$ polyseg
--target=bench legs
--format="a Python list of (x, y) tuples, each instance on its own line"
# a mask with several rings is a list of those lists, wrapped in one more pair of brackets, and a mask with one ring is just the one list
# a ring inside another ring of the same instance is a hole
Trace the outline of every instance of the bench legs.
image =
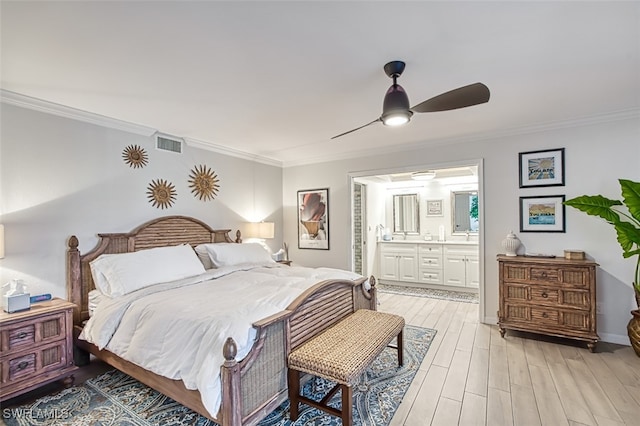
[[(352, 387), (345, 384), (338, 384), (320, 401), (315, 401), (300, 394), (300, 371), (290, 368), (288, 370), (288, 392), (290, 403), (290, 419), (292, 422), (297, 420), (299, 415), (299, 404), (303, 403), (326, 412), (330, 414), (341, 418), (343, 426), (352, 426), (353, 420), (352, 410), (353, 402), (353, 396)], [(397, 350), (398, 354), (398, 366), (404, 366), (404, 357), (403, 330), (401, 330), (397, 336), (397, 345), (388, 345)], [(338, 390), (342, 390), (341, 397), (341, 411), (327, 405), (331, 398), (336, 394)]]
[[(316, 401), (300, 395), (300, 372), (290, 368), (288, 371), (288, 389), (290, 404), (290, 419), (292, 422), (297, 420), (299, 415), (299, 403), (303, 403), (328, 413), (335, 416), (340, 417), (344, 426), (352, 426), (353, 422), (352, 412), (353, 398), (352, 387), (345, 384), (338, 384), (320, 401)], [(341, 410), (339, 410), (327, 405), (328, 403), (339, 390), (341, 390)]]

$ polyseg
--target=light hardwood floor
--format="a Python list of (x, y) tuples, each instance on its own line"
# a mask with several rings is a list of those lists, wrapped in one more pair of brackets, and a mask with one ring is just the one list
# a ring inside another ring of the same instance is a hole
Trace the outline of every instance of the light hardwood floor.
[(408, 324), (435, 329), (437, 333), (421, 366), (391, 424), (413, 426), (438, 425), (484, 425), (488, 426), (515, 425), (519, 426), (540, 425), (558, 426), (563, 425), (640, 425), (640, 359), (630, 347), (599, 342), (594, 353), (589, 352), (584, 343), (508, 331), (504, 339), (500, 335), (497, 326), (478, 323), (478, 305), (474, 304), (408, 296), (379, 293), (379, 310), (403, 315)]
[[(596, 353), (590, 353), (582, 343), (507, 331), (506, 338), (501, 338), (496, 326), (478, 323), (478, 304), (447, 301), (427, 298), (379, 293), (379, 310), (399, 314), (405, 317), (408, 324), (435, 329), (437, 333), (417, 374), (391, 423), (392, 426), (460, 425), (515, 426), (541, 425), (558, 426), (599, 425), (640, 425), (640, 360), (630, 347), (601, 343), (597, 345)], [(60, 384), (54, 383), (4, 403), (3, 408), (25, 403), (46, 394), (60, 391)], [(100, 362), (92, 362), (90, 366), (82, 368), (76, 375), (76, 384), (98, 375), (111, 368)]]

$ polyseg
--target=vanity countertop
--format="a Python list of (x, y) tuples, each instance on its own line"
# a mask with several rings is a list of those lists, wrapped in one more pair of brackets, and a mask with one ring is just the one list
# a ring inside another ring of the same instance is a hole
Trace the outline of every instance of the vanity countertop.
[(447, 240), (443, 241), (431, 240), (429, 241), (425, 240), (421, 240), (415, 239), (417, 240), (398, 240), (380, 241), (377, 242), (381, 243), (389, 243), (412, 244), (435, 244), (458, 245), (463, 245), (476, 246), (479, 244), (478, 241), (454, 240)]

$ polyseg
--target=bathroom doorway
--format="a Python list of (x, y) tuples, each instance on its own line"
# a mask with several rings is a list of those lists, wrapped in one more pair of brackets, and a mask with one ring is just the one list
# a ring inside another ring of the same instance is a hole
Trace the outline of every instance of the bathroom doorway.
[[(384, 238), (423, 241), (428, 238), (435, 240), (439, 239), (440, 228), (445, 228), (445, 239), (454, 242), (472, 239), (478, 241), (477, 288), (480, 303), (479, 310), (480, 318), (484, 318), (484, 254), (483, 243), (484, 237), (482, 179), (482, 159), (450, 163), (376, 170), (350, 173), (350, 178), (352, 225), (352, 269), (362, 275), (380, 277), (380, 266), (378, 244), (385, 233), (391, 233)], [(394, 224), (391, 193), (420, 193), (419, 229), (417, 233), (394, 233)], [(462, 191), (473, 192), (477, 199), (475, 210), (477, 225), (463, 229), (456, 223), (453, 195)], [(431, 188), (437, 191), (431, 196)], [(441, 202), (443, 207), (441, 211), (438, 206)], [(421, 283), (410, 283), (416, 285)]]

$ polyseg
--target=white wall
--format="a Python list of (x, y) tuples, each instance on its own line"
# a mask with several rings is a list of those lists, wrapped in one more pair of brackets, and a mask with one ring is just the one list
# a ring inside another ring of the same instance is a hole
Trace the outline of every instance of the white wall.
[[(565, 248), (581, 249), (600, 264), (597, 275), (598, 286), (597, 295), (603, 314), (598, 316), (598, 332), (603, 340), (627, 344), (626, 325), (630, 317), (629, 312), (634, 306), (631, 282), (635, 265), (632, 261), (623, 259), (612, 227), (603, 221), (567, 207), (566, 214), (566, 233), (519, 233), (519, 196), (550, 195), (565, 195), (569, 198), (584, 194), (602, 194), (611, 198), (620, 198), (618, 177), (640, 181), (640, 119), (635, 117), (606, 122), (594, 122), (576, 127), (560, 127), (543, 131), (455, 143), (448, 143), (391, 154), (387, 153), (326, 163), (289, 167), (284, 169), (284, 219), (286, 226), (284, 238), (291, 243), (290, 257), (297, 262), (312, 266), (325, 265), (342, 268), (349, 268), (351, 255), (349, 223), (350, 208), (348, 174), (416, 165), (422, 166), (429, 162), (435, 165), (484, 158), (483, 168), (484, 226), (480, 252), (484, 254), (484, 279), (485, 322), (496, 323), (498, 304), (498, 279), (496, 255), (502, 251), (500, 244), (509, 230), (515, 230), (527, 251), (562, 254)], [(331, 226), (331, 251), (298, 250), (296, 240), (296, 190), (329, 187)], [(551, 149), (565, 147), (566, 183), (565, 187), (533, 188), (520, 189), (518, 181), (518, 153), (540, 149)]]
[[(0, 284), (15, 278), (25, 279), (32, 294), (50, 293), (66, 299), (65, 268), (65, 251), (68, 238), (72, 235), (79, 237), (81, 253), (92, 249), (97, 241), (96, 233), (127, 232), (147, 220), (167, 215), (186, 215), (195, 217), (218, 229), (241, 229), (247, 220), (266, 220), (276, 222), (276, 239), (266, 241), (275, 250), (282, 244), (282, 168), (276, 167), (187, 146), (181, 155), (156, 150), (152, 138), (18, 107), (2, 103), (0, 151), (0, 222), (5, 225), (6, 255), (0, 262)], [(204, 202), (194, 197), (188, 185), (188, 178), (193, 166), (206, 165), (218, 175), (220, 188), (216, 199)], [(177, 198), (172, 208), (160, 209), (152, 206), (147, 199), (147, 186), (154, 179), (166, 179), (176, 187)], [(123, 148), (135, 143), (147, 151), (149, 159), (146, 167), (133, 169), (122, 160)]]
[[(276, 238), (267, 242), (273, 249), (279, 248), (283, 240), (290, 244), (290, 257), (294, 262), (310, 266), (350, 267), (351, 250), (349, 174), (393, 168), (484, 159), (484, 222), (481, 251), (484, 255), (483, 296), (486, 302), (485, 320), (493, 324), (497, 308), (497, 267), (495, 256), (501, 251), (500, 242), (511, 229), (515, 230), (528, 251), (561, 254), (565, 248), (581, 249), (598, 262), (598, 302), (602, 304), (603, 314), (598, 316), (598, 331), (603, 340), (627, 343), (626, 327), (633, 304), (631, 285), (634, 263), (623, 258), (612, 227), (605, 222), (567, 208), (567, 232), (561, 234), (519, 233), (518, 196), (564, 194), (569, 198), (583, 194), (600, 194), (619, 199), (618, 177), (640, 181), (640, 119), (635, 118), (459, 143), (444, 143), (440, 145), (319, 164), (280, 168), (187, 146), (182, 156), (156, 151), (151, 138), (8, 105), (2, 104), (0, 151), (0, 222), (5, 225), (6, 255), (0, 262), (0, 284), (14, 278), (26, 279), (33, 294), (48, 292), (66, 298), (65, 275), (65, 248), (70, 235), (79, 236), (81, 252), (95, 246), (97, 232), (127, 232), (144, 221), (164, 215), (184, 214), (196, 217), (216, 228), (239, 228), (245, 220), (262, 218), (276, 222)], [(297, 190), (329, 187), (330, 250), (302, 250), (297, 248)], [(518, 189), (518, 152), (560, 147), (566, 148), (566, 183), (564, 187)], [(215, 201), (201, 202), (191, 195), (187, 181), (191, 168), (201, 163), (209, 166), (219, 175), (221, 188)], [(173, 208), (162, 210), (152, 207), (147, 200), (146, 189), (149, 182), (157, 178), (167, 179), (176, 186), (178, 197)], [(122, 161), (122, 149), (131, 144), (141, 145), (149, 153), (149, 164), (143, 169), (133, 169)]]

